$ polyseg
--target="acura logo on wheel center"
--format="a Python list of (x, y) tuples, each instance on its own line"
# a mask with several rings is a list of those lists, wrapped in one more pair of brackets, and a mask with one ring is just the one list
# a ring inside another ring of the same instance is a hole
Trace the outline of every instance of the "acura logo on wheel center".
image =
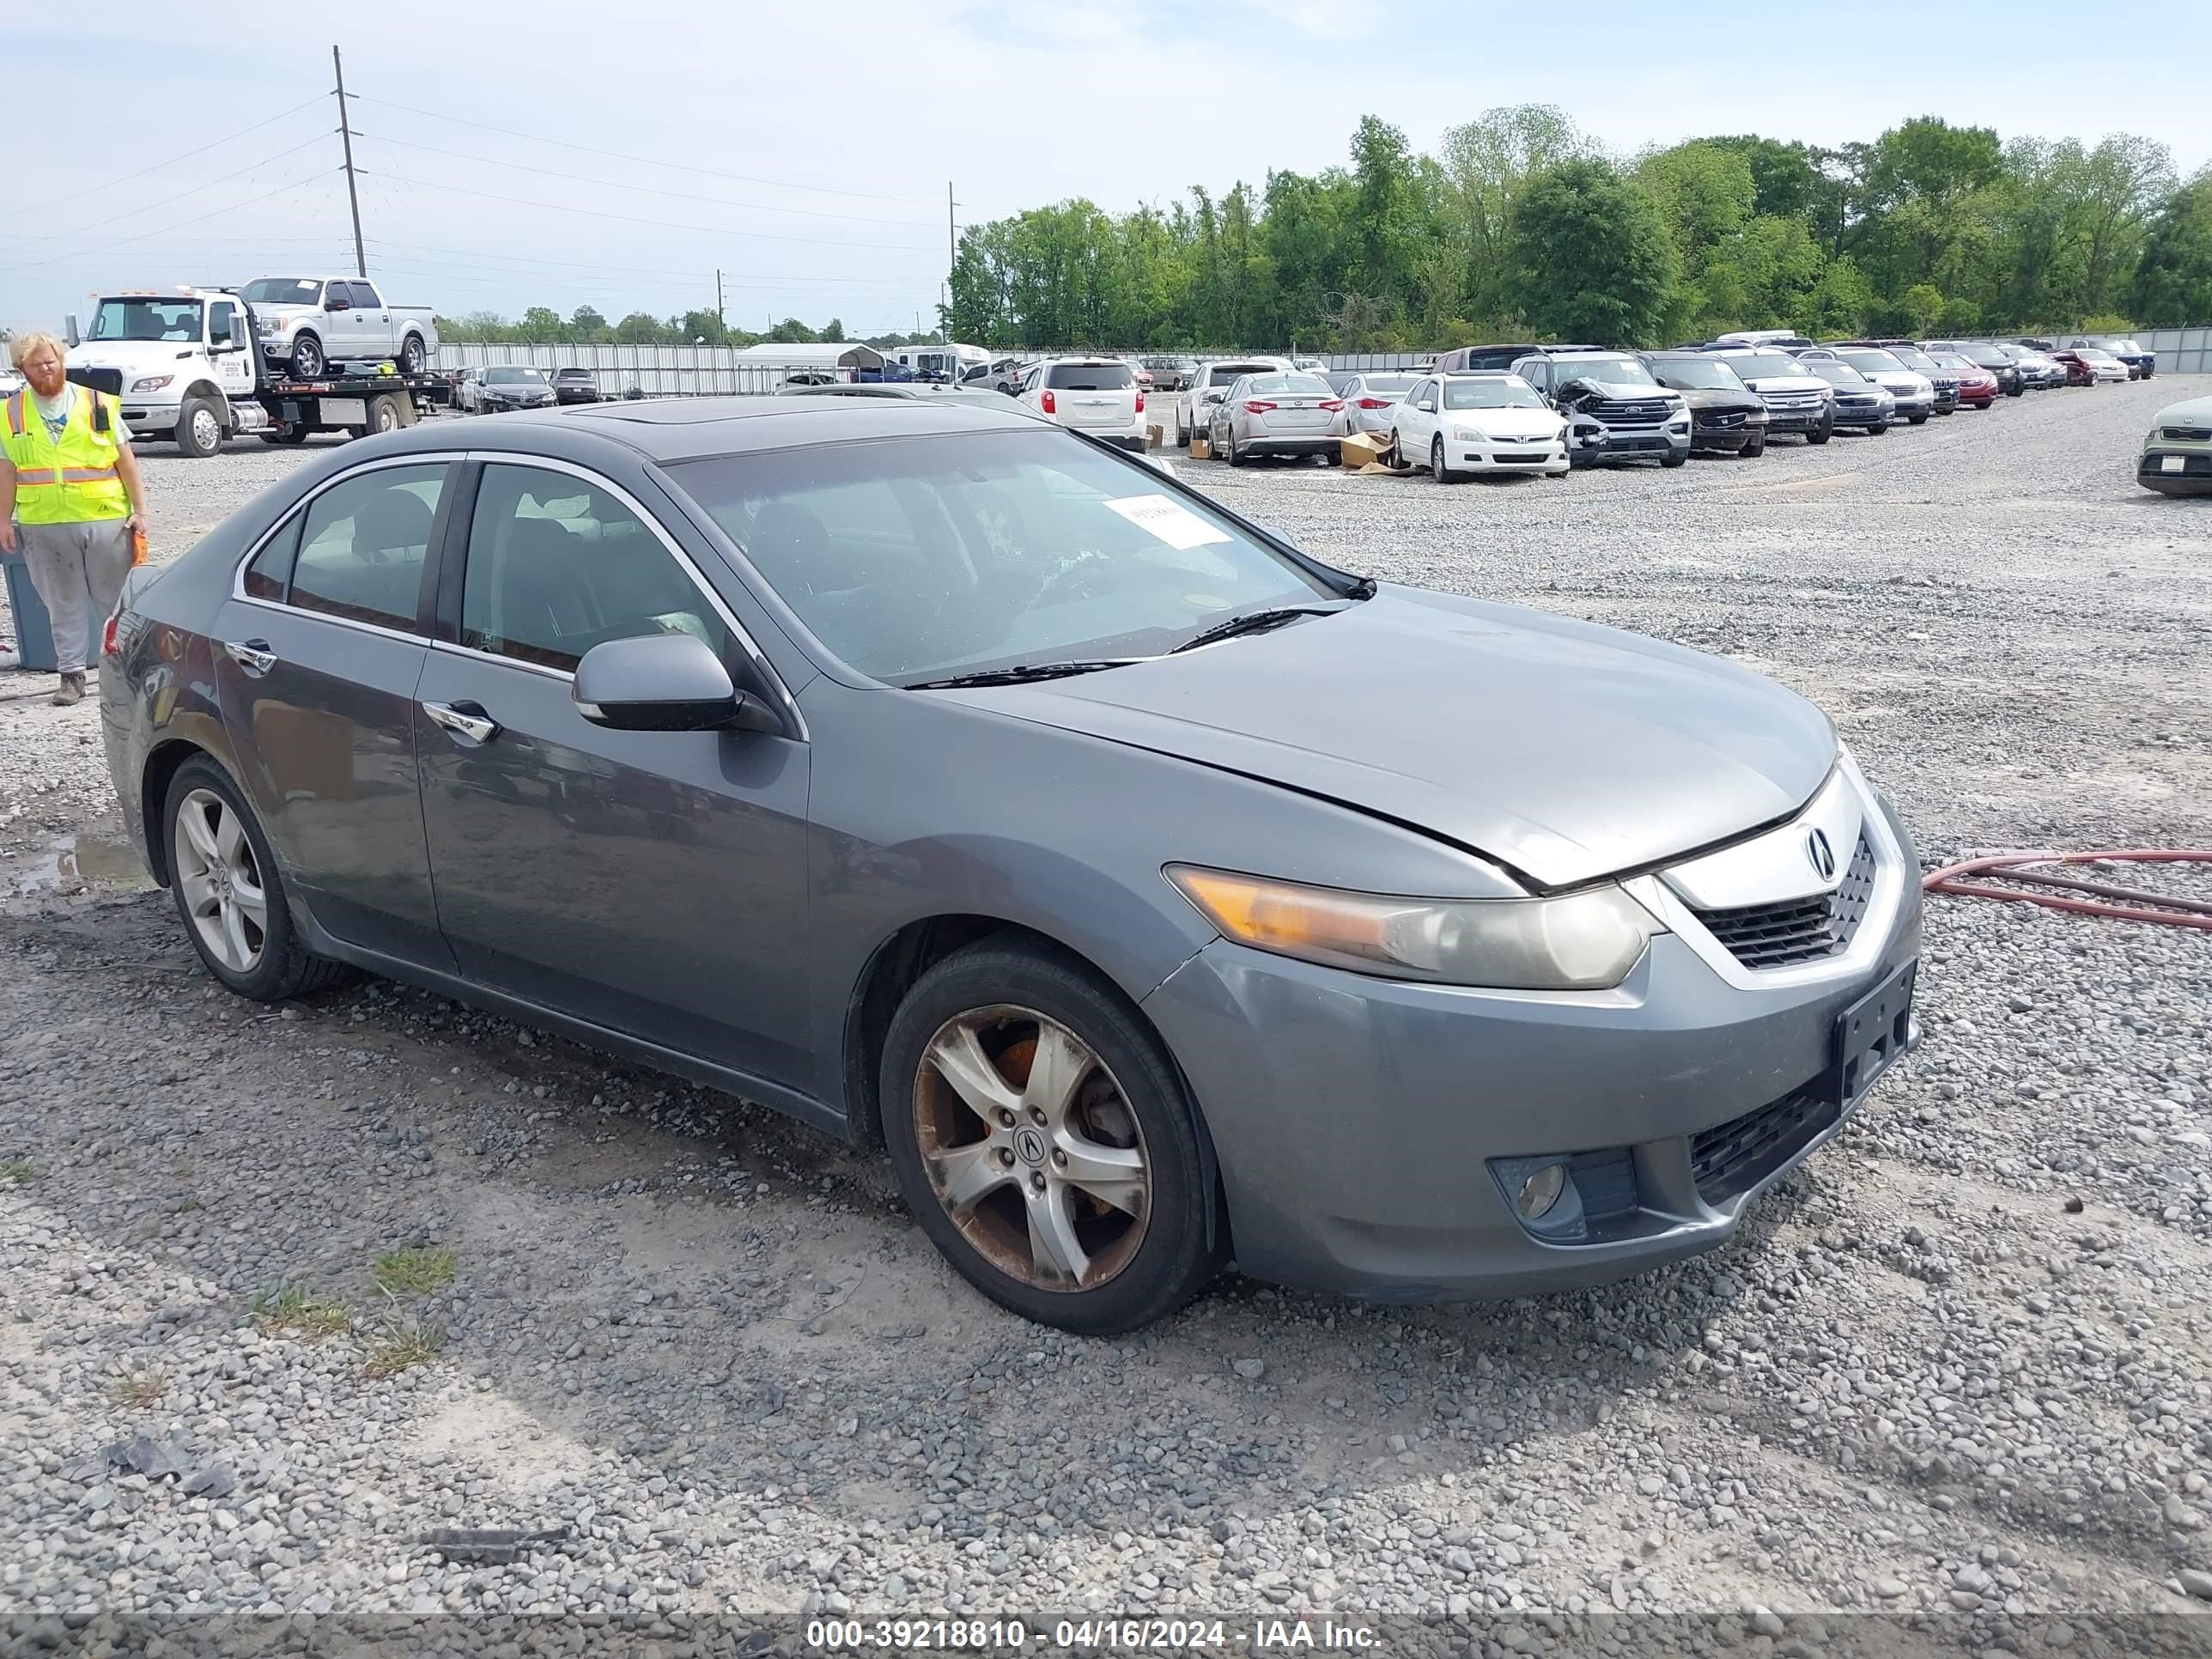
[(1033, 1127), (1024, 1126), (1013, 1136), (1013, 1144), (1018, 1155), (1024, 1163), (1032, 1166), (1042, 1166), (1047, 1156), (1046, 1142), (1042, 1133)]
[(1807, 850), (1809, 860), (1817, 875), (1824, 881), (1832, 878), (1836, 869), (1835, 857), (1830, 842), (1823, 831), (1816, 828), (1809, 832), (1807, 841)]

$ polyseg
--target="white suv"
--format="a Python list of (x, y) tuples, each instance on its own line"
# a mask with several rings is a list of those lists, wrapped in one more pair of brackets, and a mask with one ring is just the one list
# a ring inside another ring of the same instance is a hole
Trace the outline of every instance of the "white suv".
[(1018, 394), (1018, 402), (1038, 415), (1142, 453), (1146, 447), (1146, 398), (1127, 362), (1103, 357), (1056, 357), (1042, 360), (1027, 369)]

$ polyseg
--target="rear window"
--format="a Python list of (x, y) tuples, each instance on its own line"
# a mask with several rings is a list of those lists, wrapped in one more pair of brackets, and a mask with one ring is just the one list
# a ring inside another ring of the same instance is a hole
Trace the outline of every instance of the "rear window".
[(1046, 383), (1050, 387), (1069, 390), (1105, 391), (1130, 389), (1134, 384), (1133, 373), (1126, 363), (1116, 363), (1093, 365), (1065, 364), (1054, 366), (1048, 373)]
[(1285, 374), (1278, 373), (1252, 377), (1247, 388), (1249, 392), (1285, 395), (1331, 397), (1334, 391), (1319, 376), (1304, 374)]
[(1361, 376), (1358, 383), (1363, 391), (1394, 393), (1401, 393), (1410, 389), (1418, 377), (1412, 374), (1382, 374)]
[(1218, 363), (1209, 366), (1210, 379), (1215, 384), (1224, 384), (1247, 374), (1265, 374), (1280, 373), (1279, 365), (1262, 362)]

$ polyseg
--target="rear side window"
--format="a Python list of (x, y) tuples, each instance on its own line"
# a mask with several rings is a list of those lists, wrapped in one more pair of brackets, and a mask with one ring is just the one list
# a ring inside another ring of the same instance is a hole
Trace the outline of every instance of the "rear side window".
[(422, 570), (449, 471), (446, 463), (377, 469), (343, 480), (314, 498), (306, 511), (288, 596), (294, 607), (407, 631), (416, 631)]
[(1123, 362), (1096, 365), (1060, 364), (1054, 366), (1049, 371), (1047, 384), (1056, 389), (1090, 391), (1126, 390), (1135, 385), (1133, 371)]

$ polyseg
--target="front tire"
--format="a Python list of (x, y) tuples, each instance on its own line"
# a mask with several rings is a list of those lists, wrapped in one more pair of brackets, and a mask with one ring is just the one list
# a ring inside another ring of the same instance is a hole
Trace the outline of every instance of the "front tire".
[(1811, 445), (1825, 445), (1830, 441), (1833, 432), (1833, 421), (1825, 421), (1821, 426), (1806, 433), (1807, 442)]
[(1432, 441), (1430, 461), (1432, 476), (1438, 484), (1455, 483), (1462, 475), (1449, 467), (1446, 462), (1443, 441), (1439, 434)]
[(1908, 416), (1909, 423), (1916, 427), (1925, 425), (1930, 416), (1925, 413), (1919, 413)]
[(1171, 1056), (1133, 1006), (1082, 964), (1045, 947), (1004, 934), (950, 956), (921, 977), (895, 1014), (884, 1044), (880, 1086), (886, 1145), (902, 1192), (921, 1228), (961, 1274), (992, 1300), (1030, 1320), (1084, 1335), (1109, 1335), (1137, 1329), (1176, 1311), (1209, 1279), (1221, 1259), (1208, 1220), (1209, 1178), (1193, 1107)]
[(1690, 453), (1686, 450), (1670, 450), (1662, 459), (1662, 466), (1668, 469), (1679, 468), (1686, 465)]
[(1763, 454), (1766, 441), (1763, 435), (1754, 442), (1743, 447), (1738, 453), (1739, 459), (1755, 459)]
[(220, 449), (224, 436), (220, 412), (214, 401), (204, 396), (189, 396), (183, 402), (173, 435), (176, 446), (185, 455), (200, 459), (211, 456)]
[(327, 364), (319, 339), (312, 334), (302, 334), (295, 342), (289, 360), (289, 372), (296, 380), (313, 380), (320, 376)]
[(184, 763), (171, 781), (164, 807), (170, 883), (180, 918), (204, 965), (226, 988), (251, 1000), (272, 1003), (328, 986), (346, 975), (345, 965), (310, 953), (299, 939), (281, 872), (264, 834), (226, 771), (204, 756)]
[(1865, 428), (1866, 436), (1877, 437), (1885, 434), (1890, 428), (1890, 423), (1886, 422), (1874, 424)]

